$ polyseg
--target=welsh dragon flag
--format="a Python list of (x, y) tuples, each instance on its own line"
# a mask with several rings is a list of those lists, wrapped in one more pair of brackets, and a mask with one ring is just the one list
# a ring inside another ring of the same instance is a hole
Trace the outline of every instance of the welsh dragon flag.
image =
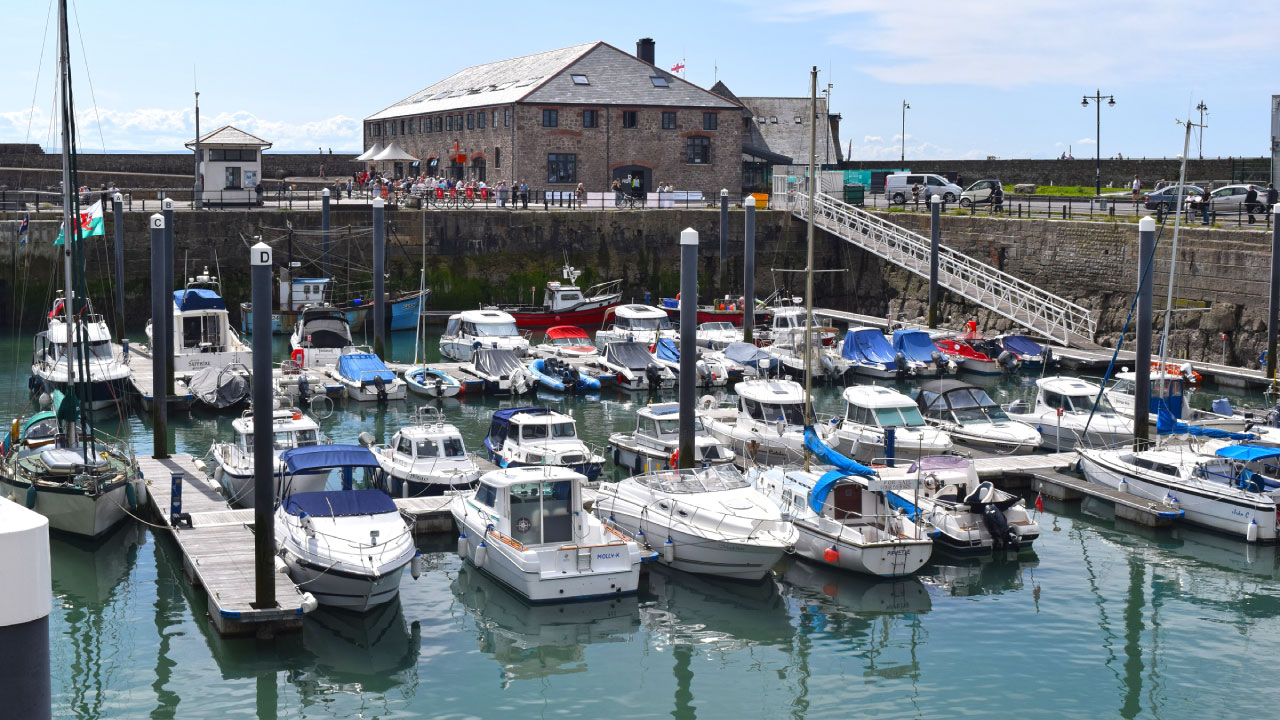
[[(102, 201), (100, 200), (82, 211), (79, 216), (80, 236), (84, 238), (95, 236), (105, 236), (103, 216), (103, 208)], [(64, 244), (64, 232), (65, 228), (61, 228), (54, 244), (55, 246)]]

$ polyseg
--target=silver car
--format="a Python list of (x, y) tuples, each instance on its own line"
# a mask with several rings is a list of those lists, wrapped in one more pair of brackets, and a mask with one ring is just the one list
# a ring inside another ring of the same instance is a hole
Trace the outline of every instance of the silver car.
[[(1244, 206), (1249, 187), (1246, 183), (1221, 187), (1210, 192), (1210, 197), (1213, 209), (1225, 212), (1234, 212)], [(1252, 209), (1255, 212), (1261, 212), (1265, 209), (1266, 201), (1266, 187), (1255, 183), (1254, 188), (1257, 193), (1257, 200)], [(1251, 210), (1246, 206), (1244, 210)]]

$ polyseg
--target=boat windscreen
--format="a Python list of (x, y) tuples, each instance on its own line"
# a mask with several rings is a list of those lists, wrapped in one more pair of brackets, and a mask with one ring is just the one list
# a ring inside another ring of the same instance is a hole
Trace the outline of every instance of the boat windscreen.
[(637, 480), (648, 487), (671, 494), (685, 494), (724, 491), (750, 487), (750, 484), (741, 472), (729, 465), (717, 465), (695, 470), (667, 471), (640, 476)]
[(645, 345), (637, 342), (616, 342), (608, 345), (606, 351), (606, 362), (632, 370), (643, 371), (653, 360)]

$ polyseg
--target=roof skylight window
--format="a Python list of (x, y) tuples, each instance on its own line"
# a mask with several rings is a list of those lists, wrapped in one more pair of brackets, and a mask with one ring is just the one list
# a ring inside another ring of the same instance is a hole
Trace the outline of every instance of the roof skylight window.
[(588, 77), (584, 74), (572, 74), (571, 77), (573, 84), (578, 85), (590, 85)]
[(657, 76), (651, 76), (650, 78), (653, 86), (660, 88), (669, 88), (669, 84), (666, 78)]

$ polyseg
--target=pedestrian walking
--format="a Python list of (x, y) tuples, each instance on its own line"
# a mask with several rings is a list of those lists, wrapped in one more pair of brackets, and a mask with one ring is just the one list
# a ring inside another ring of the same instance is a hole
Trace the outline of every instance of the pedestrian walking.
[(991, 195), (991, 208), (994, 213), (1001, 213), (1003, 209), (1004, 192), (1002, 186), (996, 183)]
[(619, 178), (614, 178), (610, 188), (614, 195), (615, 199), (615, 207), (621, 206), (622, 196), (621, 182)]
[(254, 188), (256, 199), (257, 205), (262, 206), (263, 202), (264, 187), (260, 180), (256, 184)]
[(1267, 205), (1266, 210), (1269, 213), (1273, 211), (1278, 199), (1278, 193), (1272, 182), (1267, 184), (1266, 201)]
[(920, 190), (919, 184), (913, 183), (911, 190), (913, 204), (917, 207), (915, 208), (918, 209)]
[(521, 181), (519, 187), (519, 193), (522, 209), (528, 210), (528, 204), (529, 186), (523, 181)]
[(1255, 214), (1257, 207), (1258, 193), (1254, 185), (1249, 185), (1245, 198), (1245, 205), (1248, 216), (1248, 223), (1252, 224), (1256, 221)]
[(1138, 175), (1135, 173), (1131, 186), (1132, 201), (1136, 208), (1139, 200), (1142, 184)]

